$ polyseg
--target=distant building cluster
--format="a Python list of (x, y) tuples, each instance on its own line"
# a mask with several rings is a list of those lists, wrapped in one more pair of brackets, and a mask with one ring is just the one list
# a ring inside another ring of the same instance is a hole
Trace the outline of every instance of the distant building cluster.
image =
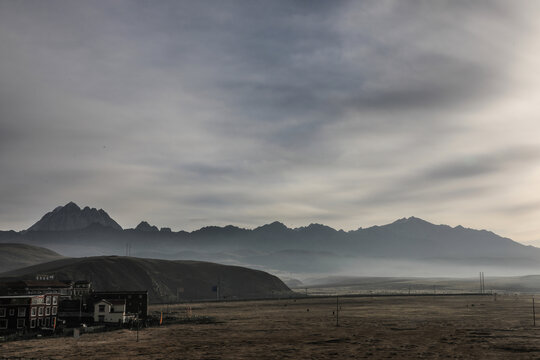
[(146, 290), (136, 291), (94, 291), (91, 281), (63, 281), (55, 280), (53, 275), (38, 275), (35, 280), (19, 280), (0, 283), (0, 335), (17, 333), (22, 334), (33, 332), (55, 332), (60, 327), (78, 327), (82, 324), (108, 324), (123, 325), (141, 319), (146, 319), (148, 312), (148, 295)]

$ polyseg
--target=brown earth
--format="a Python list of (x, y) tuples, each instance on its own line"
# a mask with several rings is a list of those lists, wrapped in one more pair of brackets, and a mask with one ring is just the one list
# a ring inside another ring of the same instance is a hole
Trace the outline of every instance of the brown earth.
[[(79, 339), (61, 338), (40, 339), (5, 343), (0, 344), (0, 358), (78, 359), (132, 359), (136, 357), (143, 359), (357, 359), (361, 358), (380, 359), (394, 358), (427, 359), (525, 359), (540, 358), (540, 327), (533, 327), (531, 296), (493, 296), (430, 296), (368, 297), (340, 298), (339, 328), (335, 319), (336, 298), (323, 298), (217, 303), (195, 303), (190, 305), (193, 317), (209, 316), (216, 320), (208, 324), (170, 324), (140, 331), (140, 341), (136, 343), (136, 332), (128, 330), (96, 334), (84, 334)], [(152, 306), (150, 310), (157, 314), (163, 309), (165, 319), (186, 317), (188, 305), (166, 306)]]

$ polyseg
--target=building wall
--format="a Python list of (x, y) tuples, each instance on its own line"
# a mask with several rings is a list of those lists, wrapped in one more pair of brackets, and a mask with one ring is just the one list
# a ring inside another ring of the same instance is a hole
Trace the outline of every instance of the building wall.
[(126, 323), (125, 305), (112, 305), (105, 301), (100, 301), (94, 304), (94, 322), (117, 323)]
[(48, 294), (44, 295), (23, 297), (11, 297), (7, 296), (0, 298), (0, 333), (10, 333), (18, 331), (36, 331), (42, 328), (51, 328), (55, 326), (58, 308), (58, 294)]
[(147, 291), (122, 291), (114, 292), (95, 292), (91, 294), (93, 299), (94, 303), (103, 299), (112, 299), (125, 300), (126, 304), (126, 314), (138, 314), (142, 318), (146, 318), (148, 313), (148, 300)]

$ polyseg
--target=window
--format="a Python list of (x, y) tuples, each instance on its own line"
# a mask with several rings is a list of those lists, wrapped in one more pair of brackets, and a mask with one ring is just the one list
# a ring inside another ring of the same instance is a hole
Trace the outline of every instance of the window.
[(53, 305), (51, 314), (53, 315), (57, 315), (57, 308), (58, 307), (54, 306)]
[(58, 297), (57, 296), (53, 296), (52, 303), (53, 305), (57, 305), (58, 301)]
[(49, 316), (51, 312), (51, 308), (50, 307), (46, 307), (45, 311), (45, 315), (48, 316)]
[(37, 309), (36, 307), (32, 307), (31, 310), (31, 316), (34, 317), (36, 316), (36, 309)]
[(26, 315), (26, 308), (24, 307), (19, 307), (18, 310), (18, 317), (25, 317)]
[(43, 319), (39, 318), (37, 320), (37, 325), (39, 328), (42, 324), (42, 320)]
[(45, 326), (48, 327), (50, 326), (50, 318), (45, 318)]
[(31, 319), (30, 322), (30, 326), (31, 328), (35, 328), (36, 326), (36, 319), (34, 318), (35, 319)]
[(16, 309), (12, 308), (9, 310), (9, 315), (12, 316), (16, 315), (15, 314), (15, 310)]
[(6, 315), (6, 308), (0, 308), (0, 317), (5, 317)]
[(24, 328), (25, 326), (25, 319), (17, 319), (17, 328)]
[(7, 329), (8, 322), (7, 319), (0, 319), (0, 329)]
[(104, 322), (105, 320), (105, 316), (103, 315), (99, 315), (98, 317), (98, 321), (100, 322)]
[(43, 307), (39, 307), (38, 314), (39, 316), (43, 316)]
[(46, 305), (50, 305), (51, 303), (51, 296), (46, 296), (45, 299)]
[(105, 305), (99, 305), (99, 312), (105, 312)]

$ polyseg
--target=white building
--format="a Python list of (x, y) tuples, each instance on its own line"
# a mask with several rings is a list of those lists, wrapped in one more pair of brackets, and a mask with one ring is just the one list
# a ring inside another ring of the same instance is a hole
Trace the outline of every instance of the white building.
[(94, 304), (94, 321), (101, 323), (113, 323), (122, 324), (127, 322), (131, 317), (126, 314), (126, 304), (125, 300), (111, 299), (103, 299), (98, 302)]

